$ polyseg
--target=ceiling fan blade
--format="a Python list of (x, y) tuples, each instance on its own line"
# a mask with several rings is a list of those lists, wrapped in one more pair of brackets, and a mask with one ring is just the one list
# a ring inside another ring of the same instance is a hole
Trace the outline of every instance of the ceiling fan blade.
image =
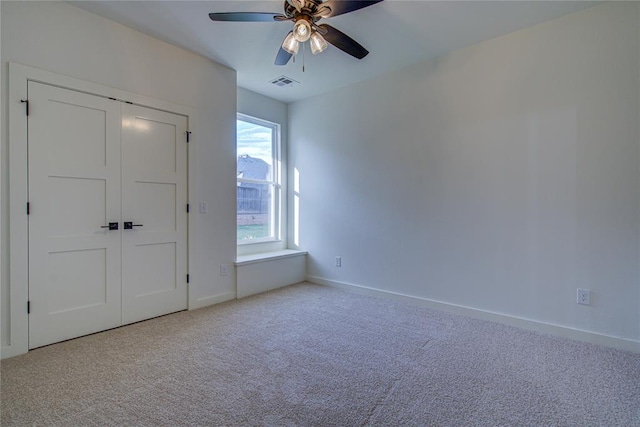
[(318, 17), (327, 18), (355, 11), (372, 5), (380, 2), (383, 0), (328, 0), (318, 5), (318, 10), (314, 15)]
[(285, 0), (294, 7), (300, 13), (304, 4), (302, 0)]
[(282, 66), (286, 65), (289, 61), (292, 56), (292, 54), (288, 52), (284, 49), (281, 46), (277, 54), (275, 61), (275, 65)]
[(326, 24), (322, 24), (318, 26), (321, 34), (325, 39), (329, 43), (340, 49), (346, 53), (358, 59), (361, 59), (368, 55), (369, 51), (350, 37), (331, 26)]
[(285, 16), (278, 13), (256, 12), (224, 12), (220, 13), (209, 13), (209, 18), (213, 21), (240, 22), (270, 22), (288, 20), (290, 19)]

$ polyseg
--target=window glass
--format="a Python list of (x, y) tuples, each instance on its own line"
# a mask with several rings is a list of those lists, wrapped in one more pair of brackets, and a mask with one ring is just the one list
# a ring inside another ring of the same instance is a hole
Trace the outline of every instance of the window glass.
[(237, 123), (237, 238), (239, 243), (249, 243), (279, 239), (280, 186), (278, 166), (279, 138), (278, 125), (249, 117), (239, 115)]

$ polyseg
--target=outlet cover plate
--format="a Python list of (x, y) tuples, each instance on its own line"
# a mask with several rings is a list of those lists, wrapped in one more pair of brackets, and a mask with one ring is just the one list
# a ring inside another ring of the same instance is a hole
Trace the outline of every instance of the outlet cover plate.
[(590, 290), (577, 288), (577, 303), (583, 305), (590, 305)]

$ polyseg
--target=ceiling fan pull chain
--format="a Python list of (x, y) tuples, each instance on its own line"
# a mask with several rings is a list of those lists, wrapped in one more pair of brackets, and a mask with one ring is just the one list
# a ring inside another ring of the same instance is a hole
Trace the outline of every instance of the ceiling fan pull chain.
[(302, 43), (302, 53), (303, 61), (302, 68), (303, 74), (305, 71), (305, 43)]

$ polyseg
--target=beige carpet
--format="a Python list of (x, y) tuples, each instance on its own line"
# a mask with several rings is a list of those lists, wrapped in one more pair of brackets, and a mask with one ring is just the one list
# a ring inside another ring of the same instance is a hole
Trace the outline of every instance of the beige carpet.
[(301, 284), (268, 293), (191, 312), (184, 312), (31, 351), (1, 363), (1, 425), (122, 426), (226, 425), (313, 426), (411, 425), (446, 426), (640, 426), (640, 355), (539, 334), (415, 306), (358, 295), (312, 284)]

